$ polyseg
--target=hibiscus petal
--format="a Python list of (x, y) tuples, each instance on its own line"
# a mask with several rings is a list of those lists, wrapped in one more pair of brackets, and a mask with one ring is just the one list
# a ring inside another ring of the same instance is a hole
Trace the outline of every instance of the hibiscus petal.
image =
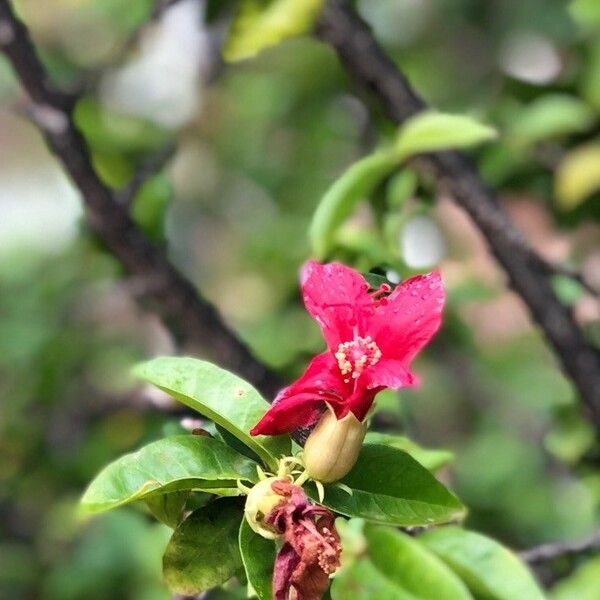
[(418, 385), (419, 381), (417, 376), (408, 370), (403, 363), (397, 360), (383, 358), (365, 373), (365, 383), (367, 388), (371, 389), (381, 387), (396, 389)]
[(314, 423), (318, 418), (322, 412), (320, 409), (323, 402), (323, 399), (313, 394), (298, 394), (281, 400), (273, 404), (258, 423), (250, 431), (251, 435), (280, 435), (285, 433), (289, 433), (300, 427), (306, 427)]
[(407, 367), (415, 356), (429, 341), (440, 327), (442, 310), (445, 300), (445, 293), (439, 272), (433, 272), (426, 275), (420, 275), (409, 279), (397, 286), (390, 296), (378, 308), (370, 323), (370, 334), (374, 338), (384, 357), (399, 360)]
[(260, 421), (251, 431), (251, 435), (277, 435), (291, 432), (300, 427), (305, 427), (314, 423), (320, 417), (325, 400), (334, 406), (341, 403), (344, 393), (344, 385), (337, 364), (331, 354), (327, 352), (314, 357), (305, 372), (300, 378), (280, 392), (271, 406)]
[(353, 339), (355, 330), (360, 335), (364, 335), (365, 327), (369, 317), (374, 313), (374, 303), (368, 292), (368, 285), (363, 277), (359, 273), (352, 269), (336, 262), (323, 265), (315, 261), (309, 261), (305, 266), (302, 272), (302, 289), (304, 302), (308, 311), (315, 319), (321, 328), (329, 349), (335, 353), (340, 343)]
[(336, 361), (332, 354), (328, 352), (324, 352), (313, 358), (302, 376), (279, 393), (275, 400), (275, 403), (292, 395), (309, 392), (317, 393), (322, 392), (328, 395), (342, 395), (344, 388), (342, 376)]

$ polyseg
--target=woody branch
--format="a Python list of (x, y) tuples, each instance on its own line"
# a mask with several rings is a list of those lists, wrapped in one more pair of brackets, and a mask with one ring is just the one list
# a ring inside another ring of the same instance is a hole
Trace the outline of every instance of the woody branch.
[[(8, 0), (0, 0), (0, 49), (7, 56), (29, 97), (28, 111), (50, 148), (62, 164), (81, 194), (89, 227), (128, 272), (146, 282), (146, 295), (183, 348), (190, 351), (200, 349), (225, 366), (235, 371), (250, 381), (271, 398), (282, 385), (276, 374), (253, 356), (248, 348), (227, 325), (217, 311), (169, 261), (164, 249), (152, 243), (130, 218), (122, 192), (113, 191), (102, 182), (92, 166), (89, 147), (74, 123), (72, 111), (78, 97), (63, 93), (54, 86), (37, 55), (26, 27), (16, 16)], [(135, 191), (137, 179), (129, 186)]]
[[(440, 184), (450, 192), (456, 203), (464, 209), (485, 239), (490, 250), (503, 268), (513, 289), (527, 306), (532, 318), (541, 328), (566, 374), (570, 377), (596, 426), (600, 431), (600, 354), (586, 340), (569, 309), (560, 302), (551, 285), (550, 277), (555, 271), (547, 261), (533, 250), (499, 205), (494, 192), (485, 185), (471, 161), (460, 152), (442, 152), (425, 156), (424, 160), (437, 176)], [(373, 95), (391, 120), (399, 124), (428, 106), (411, 87), (408, 81), (375, 40), (367, 24), (342, 0), (328, 0), (317, 26), (317, 36), (333, 48), (349, 74), (363, 90)]]

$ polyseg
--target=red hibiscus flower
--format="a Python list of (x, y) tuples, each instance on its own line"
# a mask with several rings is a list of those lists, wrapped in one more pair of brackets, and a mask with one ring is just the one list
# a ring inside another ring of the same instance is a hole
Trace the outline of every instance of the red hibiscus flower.
[(399, 285), (388, 295), (390, 287), (384, 284), (377, 291), (369, 292), (369, 285), (359, 273), (339, 263), (322, 264), (312, 261), (305, 266), (302, 275), (302, 289), (305, 306), (320, 326), (327, 344), (327, 351), (315, 357), (301, 377), (279, 393), (272, 406), (252, 430), (252, 435), (279, 435), (313, 423), (320, 417), (326, 402), (330, 405), (337, 418), (341, 419), (351, 411), (360, 422), (364, 419), (377, 393), (386, 387), (396, 389), (417, 385), (418, 379), (410, 370), (410, 364), (419, 351), (429, 342), (440, 326), (445, 294), (439, 273), (435, 272), (410, 278)]
[(280, 479), (272, 484), (273, 491), (282, 497), (282, 501), (267, 515), (265, 522), (283, 537), (284, 542), (276, 557), (273, 575), (273, 600), (288, 600), (292, 589), (296, 600), (319, 600), (329, 586), (329, 575), (335, 572), (340, 565), (341, 545), (334, 523), (335, 517), (328, 509), (312, 504), (303, 492), (302, 488)]

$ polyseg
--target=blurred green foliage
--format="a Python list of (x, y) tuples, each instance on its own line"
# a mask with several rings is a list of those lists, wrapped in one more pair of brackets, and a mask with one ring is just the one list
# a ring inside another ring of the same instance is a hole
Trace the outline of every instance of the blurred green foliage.
[[(178, 145), (174, 160), (141, 189), (132, 207), (135, 218), (156, 241), (167, 244), (172, 259), (220, 309), (260, 357), (289, 377), (300, 373), (308, 357), (321, 348), (320, 333), (301, 307), (297, 290), (297, 270), (309, 253), (307, 228), (318, 201), (341, 172), (392, 132), (377, 110), (358, 99), (331, 51), (310, 38), (288, 41), (250, 61), (223, 67), (206, 56), (194, 72), (215, 75), (194, 82), (195, 109), (177, 126), (114, 108), (98, 71), (142, 56), (147, 38), (129, 48), (130, 35), (150, 16), (152, 1), (56, 0), (50, 3), (22, 0), (16, 3), (56, 80), (68, 86), (84, 82), (88, 92), (77, 108), (77, 119), (92, 148), (94, 162), (105, 182), (123, 188), (137, 168), (172, 141)], [(37, 224), (36, 235), (0, 245), (0, 597), (32, 599), (167, 599), (158, 562), (167, 540), (166, 530), (140, 511), (124, 510), (87, 523), (76, 519), (73, 508), (86, 482), (108, 461), (178, 425), (176, 419), (164, 415), (127, 377), (130, 366), (142, 358), (171, 350), (169, 338), (152, 315), (136, 307), (142, 283), (126, 277), (112, 258), (83, 230), (47, 246), (58, 217), (39, 223), (19, 191), (25, 183), (59, 208), (63, 198), (43, 175), (54, 164), (49, 156), (39, 161), (41, 142), (12, 112), (20, 96), (9, 67), (0, 60), (0, 134), (3, 144), (0, 166), (0, 209), (7, 218), (18, 209), (22, 225)], [(388, 179), (343, 227), (332, 257), (390, 277), (412, 273), (400, 242), (413, 215), (428, 216), (445, 240), (446, 256), (439, 264), (451, 295), (443, 331), (416, 367), (424, 383), (419, 389), (382, 397), (374, 420), (378, 429), (408, 435), (430, 446), (451, 448), (457, 458), (443, 473), (470, 509), (468, 525), (519, 548), (547, 540), (580, 537), (599, 525), (600, 450), (569, 383), (563, 378), (538, 333), (532, 330), (465, 221), (445, 203), (436, 206), (433, 182), (408, 175)], [(500, 129), (500, 140), (473, 153), (488, 181), (494, 184), (535, 245), (592, 274), (598, 269), (599, 166), (597, 125), (600, 108), (600, 15), (595, 0), (523, 0), (518, 3), (473, 2), (468, 0), (364, 0), (356, 3), (379, 39), (422, 95), (439, 110), (472, 115)], [(600, 325), (587, 297), (568, 282), (555, 282), (562, 300), (574, 308), (591, 340), (600, 342)], [(600, 586), (597, 559), (579, 567), (553, 594), (558, 599), (586, 597), (579, 590)], [(155, 83), (168, 79), (169, 69), (159, 64), (147, 72), (139, 99), (152, 98)], [(211, 32), (228, 22), (232, 3), (209, 1)], [(559, 563), (557, 573), (567, 575), (569, 568)]]

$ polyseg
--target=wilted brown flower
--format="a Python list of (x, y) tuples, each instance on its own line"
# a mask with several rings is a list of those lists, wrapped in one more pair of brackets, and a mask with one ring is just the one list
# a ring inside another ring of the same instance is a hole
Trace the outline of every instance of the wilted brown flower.
[(286, 480), (278, 480), (272, 483), (273, 491), (284, 499), (267, 515), (265, 521), (283, 536), (284, 542), (276, 558), (273, 579), (273, 596), (274, 600), (319, 600), (327, 589), (329, 584), (329, 575), (333, 574), (340, 565), (341, 543), (334, 524), (335, 516), (328, 509), (312, 504), (301, 488)]

